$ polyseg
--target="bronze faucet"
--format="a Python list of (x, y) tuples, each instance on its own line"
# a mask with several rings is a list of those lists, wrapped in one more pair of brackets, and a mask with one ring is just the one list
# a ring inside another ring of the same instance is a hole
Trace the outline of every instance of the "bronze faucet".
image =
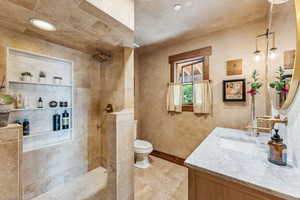
[(288, 122), (288, 120), (286, 116), (284, 119), (281, 119), (280, 114), (276, 115), (274, 118), (266, 119), (262, 119), (267, 121), (271, 123), (270, 124), (273, 130), (275, 124), (279, 123), (284, 124), (287, 126)]
[(287, 125), (288, 121), (288, 119), (287, 118), (281, 119), (280, 115), (276, 115), (275, 117), (270, 116), (266, 116), (258, 117), (256, 118), (258, 122), (257, 122), (258, 124), (260, 120), (260, 123), (267, 122), (262, 125), (258, 125), (257, 127), (252, 126), (248, 126), (245, 128), (250, 129), (257, 129), (258, 131), (267, 132), (271, 133), (272, 129), (273, 129), (275, 124), (279, 123), (283, 123), (283, 124)]

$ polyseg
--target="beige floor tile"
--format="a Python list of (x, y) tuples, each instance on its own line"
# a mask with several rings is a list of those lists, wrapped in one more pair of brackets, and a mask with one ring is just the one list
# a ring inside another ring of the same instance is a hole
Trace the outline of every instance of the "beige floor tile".
[(188, 200), (188, 172), (187, 168), (183, 167), (156, 157), (151, 156), (151, 160), (152, 166), (146, 169), (141, 169), (135, 168), (135, 200)]

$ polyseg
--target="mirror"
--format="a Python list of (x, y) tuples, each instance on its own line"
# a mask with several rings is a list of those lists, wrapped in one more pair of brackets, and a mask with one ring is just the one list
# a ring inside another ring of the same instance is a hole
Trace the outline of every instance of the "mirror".
[[(271, 31), (275, 32), (274, 33), (274, 37), (270, 37), (269, 60), (269, 90), (273, 107), (279, 110), (284, 110), (288, 109), (292, 102), (297, 92), (298, 87), (300, 78), (300, 8), (300, 0), (291, 0), (287, 3), (278, 5), (274, 4), (273, 12), (272, 16), (273, 20)], [(285, 13), (290, 13), (288, 15)]]

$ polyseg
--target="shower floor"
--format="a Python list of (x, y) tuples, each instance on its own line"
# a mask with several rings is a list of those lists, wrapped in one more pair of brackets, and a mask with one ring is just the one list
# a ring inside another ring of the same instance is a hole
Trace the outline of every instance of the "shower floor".
[(73, 181), (67, 184), (65, 184), (61, 187), (56, 187), (49, 191), (39, 196), (32, 199), (33, 200), (105, 200), (106, 196), (107, 174), (106, 170), (101, 167), (93, 170), (85, 174), (80, 176)]

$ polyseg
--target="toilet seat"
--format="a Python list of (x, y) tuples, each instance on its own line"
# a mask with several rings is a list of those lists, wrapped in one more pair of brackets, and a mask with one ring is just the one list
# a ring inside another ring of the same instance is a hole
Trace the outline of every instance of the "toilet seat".
[(138, 153), (149, 153), (153, 151), (153, 147), (151, 143), (143, 140), (135, 140), (134, 144), (135, 152)]

